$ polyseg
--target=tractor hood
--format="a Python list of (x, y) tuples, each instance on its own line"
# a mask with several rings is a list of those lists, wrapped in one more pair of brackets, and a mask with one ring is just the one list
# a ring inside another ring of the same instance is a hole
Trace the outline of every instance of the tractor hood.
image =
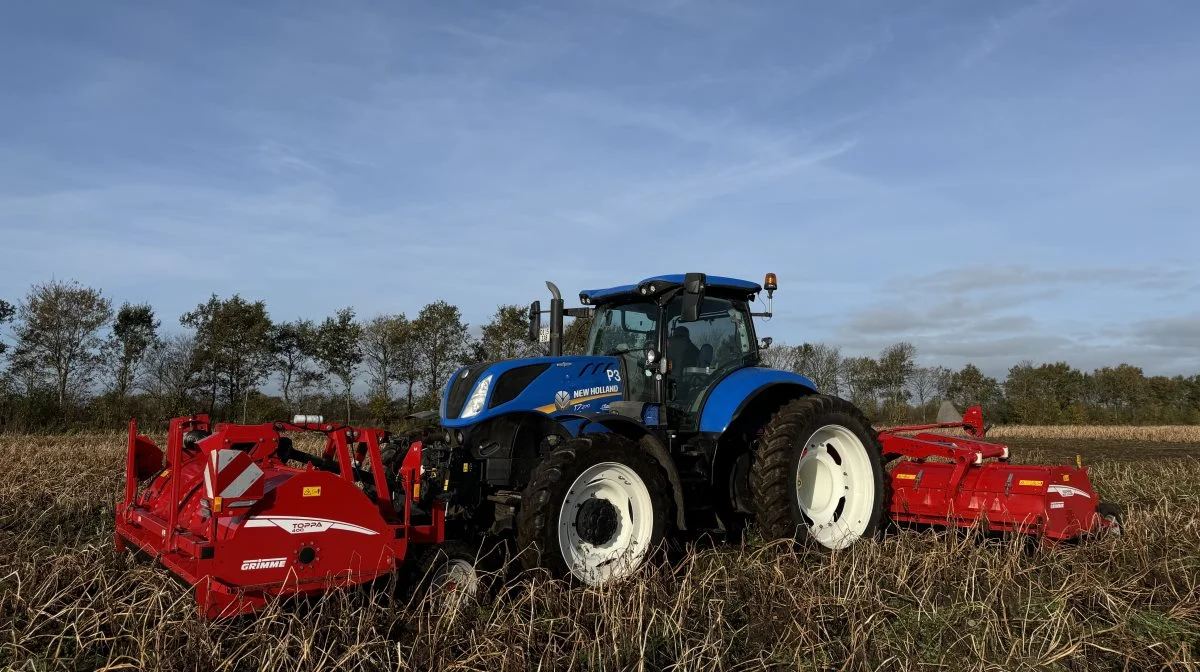
[(622, 399), (624, 387), (618, 358), (601, 356), (565, 356), (520, 359), (485, 363), (461, 368), (451, 377), (442, 394), (440, 412), (441, 422), (444, 427), (465, 427), (497, 415), (515, 411), (535, 411), (550, 415), (562, 412), (602, 412), (608, 403)]

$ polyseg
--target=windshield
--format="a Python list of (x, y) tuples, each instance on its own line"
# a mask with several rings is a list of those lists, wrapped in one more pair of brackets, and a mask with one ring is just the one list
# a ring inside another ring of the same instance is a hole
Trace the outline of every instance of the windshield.
[(634, 303), (598, 307), (591, 329), (586, 352), (591, 355), (612, 356), (634, 352), (641, 353), (647, 345), (655, 344), (659, 310), (656, 304), (640, 302)]

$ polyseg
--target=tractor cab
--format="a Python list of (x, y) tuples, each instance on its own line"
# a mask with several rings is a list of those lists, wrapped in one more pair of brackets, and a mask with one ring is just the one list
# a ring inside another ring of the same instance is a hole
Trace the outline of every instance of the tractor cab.
[[(584, 309), (571, 309), (565, 314), (592, 317), (585, 355), (620, 358), (626, 401), (656, 405), (666, 411), (665, 425), (677, 431), (697, 431), (706, 399), (717, 384), (736, 371), (758, 365), (760, 347), (754, 331), (753, 316), (770, 316), (770, 312), (754, 313), (750, 307), (764, 287), (751, 281), (693, 273), (652, 277), (634, 284), (579, 292)], [(536, 302), (531, 308), (531, 333), (540, 332), (540, 306)], [(765, 286), (770, 298), (777, 287), (774, 274), (768, 274)], [(556, 314), (552, 303), (552, 321)]]

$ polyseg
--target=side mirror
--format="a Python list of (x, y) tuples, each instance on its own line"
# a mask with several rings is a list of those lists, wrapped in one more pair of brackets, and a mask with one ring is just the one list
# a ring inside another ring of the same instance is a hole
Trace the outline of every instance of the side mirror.
[(773, 341), (773, 337), (762, 337), (760, 345), (760, 349), (769, 349)]
[(685, 275), (684, 290), (680, 322), (693, 322), (699, 320), (700, 305), (703, 298), (706, 281), (706, 275), (702, 273), (689, 273)]
[(529, 326), (528, 339), (532, 342), (538, 342), (540, 338), (541, 326), (541, 314), (540, 301), (535, 301), (530, 304), (528, 317), (529, 321)]

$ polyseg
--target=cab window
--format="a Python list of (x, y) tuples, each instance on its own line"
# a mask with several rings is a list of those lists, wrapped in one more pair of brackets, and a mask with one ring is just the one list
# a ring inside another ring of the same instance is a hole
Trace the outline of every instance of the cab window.
[(661, 310), (657, 304), (643, 302), (598, 306), (592, 325), (586, 352), (591, 355), (620, 357), (624, 365), (625, 398), (632, 401), (657, 402), (658, 398), (656, 381), (645, 369), (644, 351), (650, 346), (657, 350), (657, 332)]
[(700, 407), (710, 390), (729, 372), (754, 363), (756, 354), (750, 331), (748, 311), (745, 303), (722, 298), (706, 296), (702, 301), (698, 320), (686, 323), (681, 321), (682, 298), (677, 298), (668, 305), (665, 324), (666, 340), (665, 355), (670, 363), (666, 404), (670, 414), (681, 429), (693, 429), (698, 426)]

